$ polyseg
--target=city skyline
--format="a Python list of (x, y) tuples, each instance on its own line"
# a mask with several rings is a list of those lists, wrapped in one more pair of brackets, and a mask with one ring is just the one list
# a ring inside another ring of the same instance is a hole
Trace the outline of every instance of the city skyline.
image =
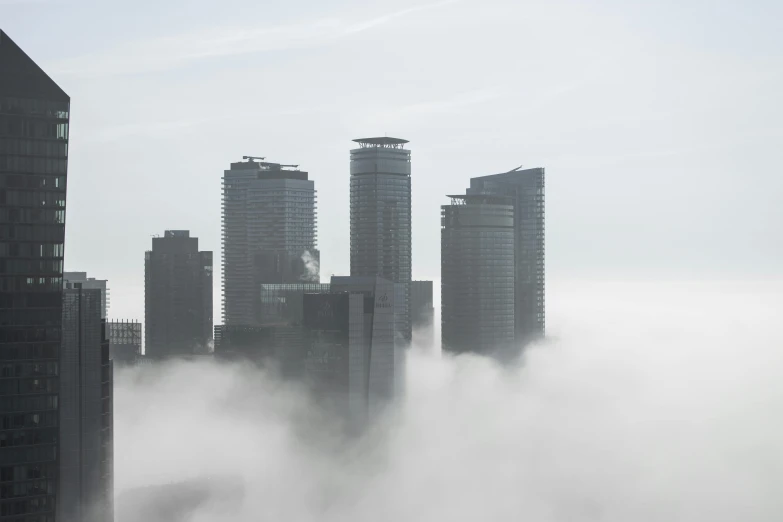
[[(439, 206), (447, 202), (444, 194), (466, 187), (471, 177), (518, 167), (547, 166), (552, 207), (548, 216), (548, 274), (555, 278), (690, 279), (772, 277), (779, 273), (783, 246), (763, 239), (783, 217), (774, 197), (783, 182), (766, 167), (775, 161), (777, 105), (767, 103), (781, 87), (774, 52), (780, 37), (768, 27), (782, 9), (767, 2), (697, 11), (679, 3), (618, 9), (608, 0), (575, 7), (565, 1), (522, 3), (492, 0), (485, 6), (465, 0), (386, 18), (419, 3), (407, 1), (399, 5), (351, 1), (310, 7), (306, 15), (274, 0), (265, 7), (234, 0), (235, 10), (203, 6), (184, 19), (182, 1), (155, 6), (159, 22), (153, 26), (135, 24), (148, 0), (134, 6), (97, 6), (75, 0), (69, 10), (56, 5), (57, 19), (38, 16), (39, 3), (4, 4), (3, 28), (83, 102), (71, 165), (80, 173), (71, 183), (78, 188), (69, 216), (67, 270), (85, 270), (110, 280), (114, 292), (127, 296), (119, 317), (141, 317), (143, 294), (135, 254), (161, 229), (191, 228), (216, 255), (220, 250), (220, 174), (229, 162), (249, 153), (302, 164), (319, 188), (319, 205), (333, 210), (329, 220), (322, 219), (319, 242), (336, 252), (321, 261), (323, 276), (348, 273), (348, 197), (344, 152), (354, 137), (376, 135), (402, 136), (415, 144), (413, 259), (415, 278), (436, 279), (439, 268)], [(108, 117), (102, 109), (121, 99), (133, 100), (122, 121)], [(110, 247), (96, 252), (94, 237), (106, 238)], [(100, 12), (112, 20), (111, 29), (93, 20)], [(357, 62), (366, 67), (362, 82), (354, 81)], [(735, 51), (728, 52), (725, 34), (736, 35)], [(323, 78), (317, 99), (311, 95), (315, 78)], [(132, 230), (132, 236), (113, 240), (117, 230)], [(735, 239), (735, 248), (724, 248), (725, 234)], [(454, 52), (444, 59), (439, 50), (442, 44)], [(481, 35), (475, 43), (465, 41), (464, 34)], [(750, 212), (726, 213), (737, 205)], [(762, 25), (759, 31), (746, 31), (754, 22)], [(744, 186), (740, 197), (728, 188)], [(351, 25), (365, 29), (343, 33)], [(100, 197), (122, 192), (123, 198)]]
[[(783, 519), (783, 504), (774, 492), (783, 470), (783, 379), (783, 257), (780, 161), (783, 36), (775, 24), (783, 14), (780, 2), (635, 5), (611, 0), (431, 0), (314, 2), (165, 2), (110, 6), (86, 0), (0, 0), (4, 27), (0, 33), (0, 520), (18, 522), (114, 522), (152, 522), (280, 519), (323, 522), (467, 520), (628, 521), (714, 520), (771, 522)], [(411, 324), (433, 318), (440, 337), (421, 329), (410, 347)]]

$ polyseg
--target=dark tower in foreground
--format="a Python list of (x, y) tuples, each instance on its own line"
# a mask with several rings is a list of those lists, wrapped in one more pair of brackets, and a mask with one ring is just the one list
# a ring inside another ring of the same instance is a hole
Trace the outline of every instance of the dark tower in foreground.
[(505, 173), (472, 178), (467, 194), (491, 194), (511, 197), (514, 209), (515, 247), (515, 335), (517, 346), (521, 347), (530, 342), (543, 337), (545, 333), (545, 168), (532, 168), (523, 170), (516, 169)]
[(54, 521), (58, 488), (58, 413), (60, 376), (59, 363), (62, 320), (62, 291), (69, 115), (69, 97), (4, 32), (0, 31), (0, 372), (0, 517), (2, 521)]
[(350, 266), (351, 276), (370, 277), (380, 277), (392, 282), (405, 284), (401, 321), (396, 328), (405, 342), (411, 342), (410, 285), (412, 274), (411, 213), (411, 151), (404, 148), (408, 141), (403, 139), (384, 137), (353, 140), (360, 145), (358, 149), (351, 150), (350, 177)]
[(167, 230), (163, 237), (154, 237), (152, 250), (146, 252), (145, 263), (145, 327), (146, 355), (153, 358), (191, 355), (195, 353), (206, 353), (212, 338), (213, 267), (211, 251), (198, 251), (198, 238), (191, 237), (188, 230)]
[(442, 247), (441, 251), (442, 303), (442, 342), (444, 350), (457, 353), (470, 352), (485, 354), (503, 354), (511, 350), (515, 342), (514, 285), (514, 212), (512, 202), (505, 197), (478, 195), (451, 196), (452, 204), (442, 207)]
[(113, 518), (113, 366), (110, 356), (105, 319), (101, 319), (103, 298), (101, 289), (83, 289), (80, 283), (75, 283), (75, 288), (64, 289), (63, 334), (60, 362), (60, 479), (57, 512), (57, 522), (111, 522)]
[(316, 246), (317, 225), (316, 216), (316, 193), (313, 181), (308, 179), (308, 173), (297, 169), (298, 165), (285, 165), (254, 160), (263, 158), (245, 157), (248, 161), (231, 163), (231, 169), (224, 172), (222, 212), (223, 220), (223, 305), (224, 323), (228, 326), (257, 326), (262, 324), (260, 294), (261, 284), (283, 284), (318, 283), (320, 276), (319, 266), (320, 256)]

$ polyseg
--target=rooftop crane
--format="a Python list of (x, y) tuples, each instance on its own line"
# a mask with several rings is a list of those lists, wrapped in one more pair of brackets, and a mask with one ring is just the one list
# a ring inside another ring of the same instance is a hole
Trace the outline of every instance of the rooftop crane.
[(246, 159), (250, 161), (258, 160), (262, 161), (265, 160), (265, 157), (244, 156), (243, 156), (242, 160), (243, 159)]

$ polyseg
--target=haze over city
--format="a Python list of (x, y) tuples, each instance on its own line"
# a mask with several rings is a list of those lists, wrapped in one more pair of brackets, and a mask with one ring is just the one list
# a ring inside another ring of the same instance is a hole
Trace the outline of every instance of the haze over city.
[[(783, 518), (777, 484), (783, 481), (783, 332), (781, 164), (783, 66), (782, 5), (772, 1), (657, 3), (492, 0), (275, 2), (0, 0), (0, 224), (0, 353), (1, 377), (0, 521), (115, 522), (494, 520), (645, 522), (688, 520), (773, 522)], [(22, 75), (17, 46), (52, 79)], [(23, 234), (23, 225), (43, 223), (65, 239)]]

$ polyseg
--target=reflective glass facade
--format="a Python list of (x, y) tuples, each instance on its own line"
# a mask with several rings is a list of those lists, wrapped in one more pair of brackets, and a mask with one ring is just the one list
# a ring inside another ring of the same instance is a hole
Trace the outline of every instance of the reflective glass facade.
[(0, 30), (0, 521), (54, 521), (58, 474), (58, 423), (60, 350), (62, 319), (62, 291), (69, 115), (69, 97), (4, 33)]
[(504, 353), (514, 345), (515, 333), (514, 282), (514, 226), (513, 207), (508, 199), (489, 196), (452, 196), (453, 205), (442, 206), (442, 246), (441, 255), (442, 271), (442, 342), (444, 350), (458, 353), (471, 352), (486, 354)]

